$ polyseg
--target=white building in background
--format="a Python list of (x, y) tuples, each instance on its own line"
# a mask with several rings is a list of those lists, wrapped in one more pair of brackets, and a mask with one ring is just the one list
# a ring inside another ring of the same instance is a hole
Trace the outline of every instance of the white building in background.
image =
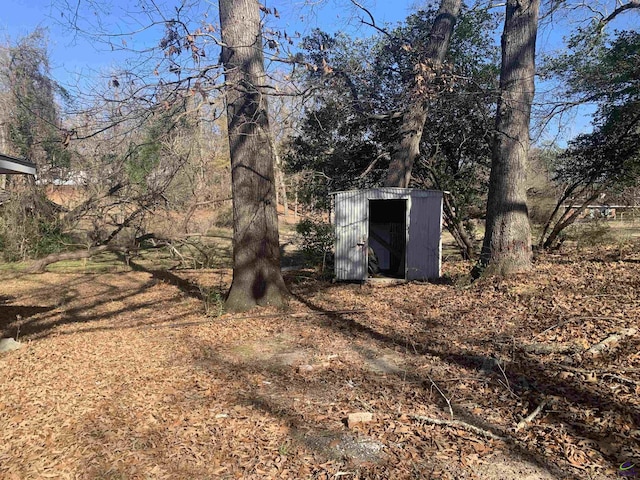
[(0, 153), (0, 174), (21, 174), (36, 175), (36, 165), (26, 160), (13, 157)]

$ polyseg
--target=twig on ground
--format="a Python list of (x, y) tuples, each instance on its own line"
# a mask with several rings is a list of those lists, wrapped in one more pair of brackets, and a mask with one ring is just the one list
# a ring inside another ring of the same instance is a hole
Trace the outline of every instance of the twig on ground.
[(496, 440), (505, 440), (505, 438), (492, 432), (459, 420), (443, 420), (419, 415), (409, 414), (408, 416), (413, 419), (419, 421), (431, 424), (461, 428), (470, 432), (478, 434)]
[(627, 294), (596, 294), (592, 295), (585, 295), (586, 297), (591, 298), (610, 297), (626, 297), (629, 295)]
[(578, 317), (572, 317), (561, 321), (536, 334), (535, 334), (533, 338), (536, 338), (554, 329), (579, 320), (602, 320), (619, 321), (622, 319), (617, 317), (595, 316), (582, 316)]
[(500, 380), (499, 380), (507, 389), (511, 394), (517, 398), (517, 396), (510, 386), (510, 384), (506, 375), (506, 373), (499, 360), (496, 361), (498, 367), (502, 374), (505, 381), (504, 383)]
[(628, 384), (626, 385), (636, 386), (640, 385), (639, 383), (633, 380), (617, 375), (609, 373), (606, 373), (602, 374), (603, 379), (604, 378), (609, 378), (619, 383)]
[(558, 327), (563, 326), (571, 321), (570, 318), (569, 320), (565, 320), (558, 323), (536, 334), (533, 338), (536, 338)]
[(539, 404), (533, 412), (518, 423), (516, 427), (516, 432), (526, 427), (527, 424), (532, 422), (542, 411), (549, 401), (545, 399)]
[(442, 391), (434, 381), (428, 374), (427, 376), (431, 383), (437, 390), (447, 403), (451, 418), (455, 417), (454, 416), (453, 410), (452, 408), (450, 399), (446, 397)]

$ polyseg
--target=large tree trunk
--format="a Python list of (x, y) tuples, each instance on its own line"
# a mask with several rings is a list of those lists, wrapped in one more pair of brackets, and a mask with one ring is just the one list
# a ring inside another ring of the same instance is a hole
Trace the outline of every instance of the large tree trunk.
[(266, 100), (262, 86), (266, 84), (258, 0), (220, 0), (219, 6), (222, 42), (222, 61), (225, 68), (227, 117), (231, 162), (234, 229), (233, 240), (233, 280), (225, 307), (231, 311), (243, 311), (258, 305), (282, 305), (286, 300), (288, 293), (281, 274), (278, 226), (275, 198), (274, 153), (270, 144), (270, 131)]
[(486, 227), (479, 268), (491, 274), (503, 275), (524, 271), (531, 268), (532, 247), (526, 192), (526, 175), (530, 141), (529, 136), (530, 114), (534, 95), (535, 55), (539, 6), (539, 0), (507, 0), (505, 24), (502, 39), (502, 59), (499, 97), (488, 196)]
[[(410, 105), (403, 115), (399, 129), (399, 140), (391, 155), (391, 162), (384, 182), (384, 186), (399, 187), (409, 187), (413, 165), (418, 157), (421, 138), (428, 111), (426, 101), (418, 100)], [(450, 40), (461, 6), (462, 0), (442, 0), (425, 49), (424, 62), (434, 73), (438, 73), (448, 51)], [(417, 94), (424, 96), (424, 92)]]

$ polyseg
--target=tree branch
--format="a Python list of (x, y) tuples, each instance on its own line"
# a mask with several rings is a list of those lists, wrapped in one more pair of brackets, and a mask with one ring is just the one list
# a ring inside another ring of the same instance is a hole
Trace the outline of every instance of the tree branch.
[(617, 16), (630, 9), (640, 8), (640, 0), (631, 0), (630, 2), (622, 5), (618, 7), (609, 15), (603, 19), (598, 23), (598, 28), (600, 32), (608, 23), (609, 23), (617, 17)]

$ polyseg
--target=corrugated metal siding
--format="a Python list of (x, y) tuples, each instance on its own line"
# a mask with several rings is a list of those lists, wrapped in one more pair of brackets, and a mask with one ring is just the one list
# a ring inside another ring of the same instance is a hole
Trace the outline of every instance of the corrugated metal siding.
[(410, 280), (439, 278), (441, 274), (442, 192), (430, 191), (428, 195), (412, 195), (411, 208), (411, 218), (409, 228), (409, 236), (407, 244), (407, 279)]
[(336, 234), (335, 257), (335, 275), (338, 280), (363, 280), (367, 278), (367, 253), (369, 222), (369, 200), (407, 199), (408, 217), (408, 230), (406, 267), (407, 279), (417, 279), (436, 278), (440, 276), (441, 252), (442, 191), (418, 190), (390, 187), (376, 189), (335, 192), (335, 224)]
[(364, 280), (367, 276), (368, 205), (367, 190), (337, 193), (335, 199), (335, 215), (336, 237), (335, 260), (335, 275), (338, 280)]

